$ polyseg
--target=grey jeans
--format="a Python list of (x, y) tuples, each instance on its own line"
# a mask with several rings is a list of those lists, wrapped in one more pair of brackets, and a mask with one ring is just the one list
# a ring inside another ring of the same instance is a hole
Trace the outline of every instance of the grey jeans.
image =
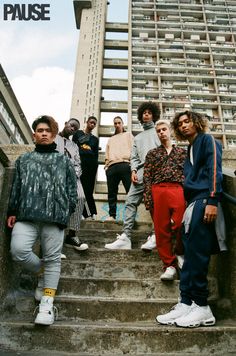
[(123, 228), (123, 232), (125, 233), (128, 238), (131, 238), (131, 235), (134, 224), (138, 206), (141, 204), (143, 197), (143, 193), (144, 187), (143, 189), (143, 184), (138, 184), (134, 185), (132, 182), (127, 196), (127, 198), (125, 204), (125, 216)]
[[(39, 272), (43, 265), (44, 271), (44, 288), (58, 289), (57, 288), (60, 276), (61, 266), (61, 253), (64, 237), (64, 230), (60, 229), (56, 224), (45, 223), (21, 222), (16, 222), (12, 231), (11, 246), (11, 253), (13, 260), (21, 264), (26, 269), (35, 273)], [(39, 239), (42, 251), (42, 260), (32, 250), (37, 239)]]

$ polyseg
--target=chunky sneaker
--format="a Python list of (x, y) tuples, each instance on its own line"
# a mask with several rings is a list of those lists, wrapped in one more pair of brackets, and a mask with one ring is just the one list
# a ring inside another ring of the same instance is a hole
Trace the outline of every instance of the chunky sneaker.
[(57, 308), (53, 306), (53, 303), (54, 297), (42, 296), (41, 302), (37, 308), (39, 308), (39, 311), (37, 316), (35, 320), (35, 324), (48, 325), (50, 325), (54, 323), (54, 311), (56, 311), (56, 317), (57, 315)]
[(144, 250), (152, 250), (156, 248), (156, 238), (155, 233), (152, 233), (152, 234), (148, 236), (147, 241), (143, 244), (141, 245), (141, 249)]
[(110, 216), (106, 218), (105, 221), (105, 222), (109, 221), (112, 222), (116, 222), (116, 221), (115, 217), (111, 216)]
[(181, 270), (183, 266), (184, 260), (184, 255), (178, 255), (176, 256), (177, 260), (179, 269)]
[(180, 302), (174, 306), (171, 310), (171, 311), (167, 313), (162, 315), (158, 315), (156, 318), (156, 321), (161, 324), (166, 325), (174, 325), (176, 319), (186, 315), (191, 311), (191, 306), (188, 305)]
[(38, 282), (37, 286), (35, 290), (35, 300), (37, 301), (41, 301), (42, 295), (43, 297), (44, 287), (44, 275), (42, 274), (41, 273), (38, 277)]
[(69, 247), (73, 247), (75, 249), (79, 251), (84, 251), (88, 249), (88, 245), (85, 243), (80, 242), (79, 238), (76, 236), (71, 236), (73, 237), (67, 236), (65, 240), (65, 246)]
[(120, 234), (122, 235), (117, 235), (117, 239), (112, 243), (109, 243), (105, 245), (106, 250), (107, 249), (114, 250), (118, 249), (117, 250), (121, 249), (127, 250), (131, 249), (131, 242), (129, 238), (127, 237), (125, 233)]
[(177, 326), (183, 327), (187, 327), (192, 328), (201, 326), (199, 325), (206, 326), (210, 326), (215, 324), (215, 317), (214, 317), (210, 308), (209, 305), (205, 306), (200, 306), (193, 302), (190, 312), (186, 315), (178, 318), (174, 321)]
[(176, 274), (176, 268), (172, 266), (168, 267), (167, 267), (165, 271), (160, 277), (160, 279), (165, 281), (166, 280), (173, 280), (175, 278)]

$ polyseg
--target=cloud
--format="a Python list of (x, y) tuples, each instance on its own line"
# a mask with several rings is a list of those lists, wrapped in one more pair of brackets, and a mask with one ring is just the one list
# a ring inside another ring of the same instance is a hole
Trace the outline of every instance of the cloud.
[(46, 114), (53, 116), (59, 124), (59, 128), (62, 129), (65, 121), (69, 120), (71, 100), (73, 81), (74, 76), (73, 72), (59, 67), (40, 67), (33, 71), (31, 75), (25, 75), (19, 76), (11, 80), (11, 85), (17, 98), (30, 125), (34, 119), (39, 115)]
[(27, 72), (27, 69), (32, 68), (32, 69), (47, 64), (54, 59), (58, 59), (74, 47), (76, 43), (74, 33), (63, 34), (46, 32), (36, 28), (30, 30), (22, 29), (21, 31), (15, 26), (8, 27), (0, 30), (0, 39), (1, 61), (6, 72)]

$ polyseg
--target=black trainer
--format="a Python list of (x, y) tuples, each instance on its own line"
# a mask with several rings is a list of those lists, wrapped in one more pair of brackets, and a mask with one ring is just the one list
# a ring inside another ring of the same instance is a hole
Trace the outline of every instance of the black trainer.
[(73, 237), (67, 236), (66, 237), (64, 244), (64, 245), (68, 247), (72, 247), (79, 251), (84, 251), (88, 249), (88, 245), (85, 243), (80, 242), (79, 238), (76, 236), (71, 236)]

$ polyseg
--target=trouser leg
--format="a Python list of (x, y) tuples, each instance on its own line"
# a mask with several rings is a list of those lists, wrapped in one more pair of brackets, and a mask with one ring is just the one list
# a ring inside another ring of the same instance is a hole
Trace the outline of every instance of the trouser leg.
[(131, 172), (130, 165), (126, 163), (125, 162), (122, 166), (121, 171), (121, 179), (125, 189), (126, 193), (126, 195), (129, 191), (131, 184)]
[(175, 238), (175, 244), (174, 251), (176, 255), (183, 255), (184, 253), (184, 248), (182, 238), (182, 232), (181, 230), (182, 226), (182, 222), (183, 216), (186, 206), (183, 189), (181, 186), (172, 189), (170, 192), (169, 199), (170, 197), (171, 217), (172, 223), (171, 225), (172, 239)]
[[(97, 161), (90, 160), (86, 163), (82, 162), (82, 170), (81, 181), (86, 199), (86, 202), (88, 205), (91, 215), (97, 214), (96, 204), (95, 203), (93, 195), (94, 188), (96, 175), (98, 166)], [(88, 214), (87, 209), (84, 208), (83, 213), (84, 217), (88, 217)]]
[(38, 224), (27, 222), (16, 222), (12, 231), (11, 243), (11, 247), (10, 249), (13, 260), (20, 263), (24, 268), (32, 272), (38, 272), (42, 266), (42, 262), (40, 258), (32, 251), (33, 246), (39, 236), (39, 228)]
[(165, 268), (172, 266), (176, 267), (176, 258), (173, 253), (173, 249), (171, 231), (171, 210), (169, 204), (168, 188), (159, 187), (158, 185), (152, 185), (152, 193), (154, 206), (153, 213), (155, 233), (156, 237), (156, 241), (158, 253), (163, 263)]
[(60, 276), (61, 266), (61, 252), (63, 244), (64, 235), (64, 231), (60, 229), (57, 225), (53, 224), (41, 224), (41, 244), (43, 257), (44, 273), (44, 288), (58, 289), (57, 288)]
[(132, 230), (134, 224), (138, 206), (139, 206), (142, 201), (143, 197), (143, 184), (136, 184), (135, 186), (132, 182), (128, 193), (125, 205), (125, 216), (123, 228), (123, 231), (130, 239)]
[(203, 220), (206, 203), (206, 200), (201, 199), (196, 201), (193, 212), (189, 232), (183, 234), (184, 247), (185, 251), (185, 259), (181, 274), (180, 282), (181, 300), (183, 303), (190, 304), (192, 300), (197, 304), (201, 306), (207, 305), (208, 291), (207, 275), (211, 252), (215, 242), (216, 237), (214, 223), (210, 224), (206, 224)]
[(71, 230), (78, 232), (80, 228), (80, 225), (82, 217), (83, 209), (84, 209), (85, 197), (82, 185), (80, 181), (81, 180), (78, 180), (77, 185), (78, 203), (77, 203), (75, 212), (71, 215), (68, 227)]
[(117, 198), (119, 182), (120, 182), (120, 178), (119, 173), (117, 169), (118, 168), (117, 166), (119, 165), (113, 165), (107, 169), (106, 174), (107, 178), (108, 196), (109, 211), (109, 215), (115, 218), (116, 218)]

